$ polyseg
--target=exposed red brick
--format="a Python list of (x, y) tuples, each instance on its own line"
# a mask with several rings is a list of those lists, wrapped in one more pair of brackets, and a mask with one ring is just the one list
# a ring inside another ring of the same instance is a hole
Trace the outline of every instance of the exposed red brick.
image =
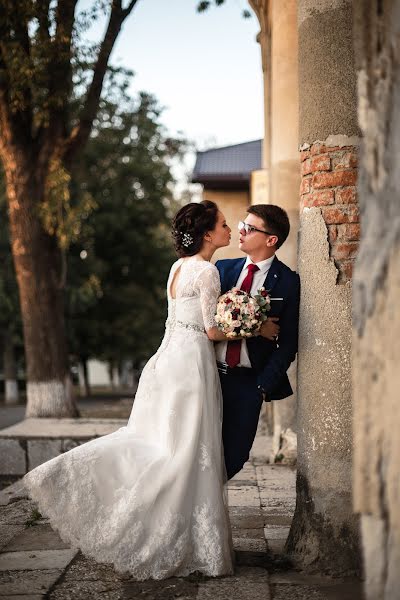
[(337, 226), (335, 225), (329, 225), (328, 228), (328, 239), (330, 244), (331, 244), (336, 241), (337, 237)]
[(330, 153), (339, 151), (343, 149), (344, 148), (338, 147), (325, 146), (324, 148), (324, 152), (328, 152)]
[(300, 194), (308, 194), (310, 191), (311, 177), (307, 177), (302, 179), (300, 187)]
[(310, 194), (305, 194), (302, 196), (301, 197), (301, 202), (302, 208), (306, 208), (305, 207), (309, 208), (314, 206), (313, 202), (312, 193), (308, 193)]
[(330, 187), (347, 186), (355, 185), (357, 178), (357, 172), (352, 170), (350, 171), (336, 171), (332, 172), (318, 173), (314, 174), (312, 180), (312, 184), (315, 189), (330, 188)]
[(336, 199), (336, 204), (348, 204), (357, 202), (357, 191), (356, 187), (352, 186), (353, 187), (348, 187), (339, 189), (335, 191)]
[(313, 157), (311, 160), (311, 171), (309, 172), (322, 171), (329, 171), (331, 167), (331, 160), (329, 156), (324, 154)]
[(317, 207), (329, 205), (334, 203), (334, 190), (324, 190), (322, 191), (312, 192), (308, 194), (302, 195), (301, 200), (303, 207)]
[(353, 272), (354, 262), (354, 260), (351, 260), (347, 261), (340, 261), (339, 265), (338, 265), (340, 272), (339, 283), (343, 283), (347, 281), (351, 280)]
[(311, 146), (310, 151), (311, 155), (313, 156), (321, 154), (328, 152), (330, 153), (332, 152), (336, 152), (341, 150), (343, 149), (339, 147), (327, 146), (324, 144), (320, 143), (316, 143)]
[(306, 207), (310, 207), (310, 203), (309, 199), (311, 195), (312, 194), (305, 194), (301, 196), (300, 197), (300, 211), (302, 212), (305, 206)]
[(311, 198), (310, 199), (312, 203), (310, 206), (314, 206), (317, 207), (322, 206), (329, 205), (334, 203), (334, 190), (324, 190), (322, 191), (315, 191), (310, 194)]
[(328, 225), (332, 224), (351, 223), (359, 223), (359, 210), (357, 205), (339, 206), (335, 205), (331, 206), (323, 207), (322, 210), (323, 216), (325, 221)]
[(340, 239), (353, 240), (360, 240), (360, 223), (350, 223), (348, 224), (342, 224), (338, 226), (338, 236)]
[(325, 147), (326, 148), (324, 144), (318, 143), (316, 143), (311, 146), (310, 151), (311, 155), (314, 156), (325, 152), (326, 151)]
[(310, 159), (306, 159), (306, 160), (302, 162), (301, 167), (301, 175), (304, 176), (309, 174), (312, 173), (313, 170), (311, 166), (311, 161)]
[(358, 160), (356, 152), (347, 151), (349, 152), (344, 152), (339, 155), (332, 158), (332, 166), (333, 170), (345, 169), (350, 168), (356, 168), (358, 164)]
[(303, 161), (309, 158), (310, 156), (310, 151), (308, 150), (303, 150), (305, 151), (301, 151), (300, 155), (301, 157), (301, 161)]
[(338, 260), (349, 259), (355, 257), (357, 253), (359, 245), (358, 242), (352, 241), (354, 242), (337, 243), (332, 247), (331, 251), (331, 255), (334, 259)]

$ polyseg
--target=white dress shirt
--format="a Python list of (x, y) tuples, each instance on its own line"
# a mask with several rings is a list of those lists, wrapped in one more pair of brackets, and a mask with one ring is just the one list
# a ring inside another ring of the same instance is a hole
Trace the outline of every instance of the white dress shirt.
[[(275, 256), (273, 256), (265, 260), (255, 263), (258, 266), (259, 270), (255, 271), (250, 292), (252, 296), (263, 286), (264, 282)], [(248, 352), (246, 340), (242, 339), (240, 358), (240, 363), (236, 366), (251, 368), (251, 364)], [(222, 342), (218, 342), (215, 346), (216, 357), (218, 362), (226, 363), (227, 340)], [(252, 263), (251, 259), (247, 257), (242, 270), (236, 283), (233, 287), (241, 287), (243, 281), (247, 274), (247, 266)]]

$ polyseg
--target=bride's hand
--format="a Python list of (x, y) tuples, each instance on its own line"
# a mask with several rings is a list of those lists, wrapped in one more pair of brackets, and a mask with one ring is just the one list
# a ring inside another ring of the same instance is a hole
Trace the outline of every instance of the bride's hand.
[(280, 328), (277, 322), (280, 319), (277, 317), (268, 317), (266, 321), (264, 321), (260, 329), (260, 335), (265, 338), (274, 341), (279, 334)]

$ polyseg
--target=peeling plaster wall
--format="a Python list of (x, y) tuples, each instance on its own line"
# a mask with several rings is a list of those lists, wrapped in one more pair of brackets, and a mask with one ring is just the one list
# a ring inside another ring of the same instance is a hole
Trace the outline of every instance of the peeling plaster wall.
[(358, 135), (359, 131), (356, 114), (356, 89), (354, 76), (348, 76), (354, 73), (352, 26), (352, 9), (351, 0), (298, 0), (299, 43), (300, 137), (301, 143), (307, 142), (311, 144), (318, 140), (324, 140), (332, 135), (345, 134), (349, 136)]
[(397, 600), (400, 596), (400, 337), (400, 311), (399, 307), (400, 287), (400, 0), (392, 0), (375, 4), (359, 0), (354, 2), (359, 121), (364, 135), (360, 168), (359, 190), (361, 210), (361, 242), (354, 275), (353, 393), (354, 397), (354, 506), (361, 515), (363, 550), (366, 575), (366, 595), (369, 600)]
[(352, 513), (351, 490), (351, 449), (352, 445), (351, 426), (351, 377), (350, 368), (351, 346), (351, 284), (337, 285), (337, 270), (329, 256), (329, 248), (327, 228), (319, 208), (304, 209), (301, 219), (299, 254), (299, 271), (302, 284), (300, 311), (300, 326), (298, 369), (298, 451), (297, 513), (291, 532), (288, 549), (301, 557), (301, 562), (306, 566), (318, 562), (321, 568), (332, 568), (337, 572), (357, 570), (357, 523)]
[(355, 229), (359, 217), (355, 186), (357, 178), (357, 150), (359, 129), (357, 121), (356, 90), (352, 29), (352, 6), (350, 0), (298, 0), (300, 132), (299, 146), (302, 151), (301, 214), (300, 218), (299, 269), (301, 284), (300, 324), (298, 365), (298, 464), (296, 509), (286, 548), (300, 566), (325, 569), (337, 574), (359, 572), (360, 563), (358, 518), (353, 514), (352, 493), (352, 412), (351, 377), (351, 269), (346, 267), (340, 278), (334, 260), (340, 267), (343, 256), (349, 263), (353, 258)]

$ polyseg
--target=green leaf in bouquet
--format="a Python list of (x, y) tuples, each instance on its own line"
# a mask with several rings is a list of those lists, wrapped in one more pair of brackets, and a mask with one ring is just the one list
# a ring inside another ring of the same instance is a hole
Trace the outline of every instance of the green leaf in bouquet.
[(267, 304), (267, 300), (263, 297), (260, 297), (259, 305), (262, 307), (263, 307)]

